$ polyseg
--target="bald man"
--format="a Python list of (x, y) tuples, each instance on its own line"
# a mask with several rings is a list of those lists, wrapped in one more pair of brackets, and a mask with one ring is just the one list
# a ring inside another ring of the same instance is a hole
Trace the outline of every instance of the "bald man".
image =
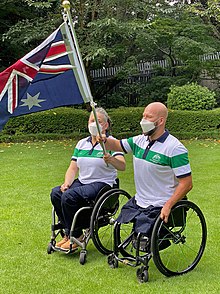
[(106, 144), (106, 149), (118, 151), (122, 151), (126, 153), (133, 153), (134, 178), (136, 190), (135, 196), (124, 205), (118, 218), (118, 222), (123, 223), (134, 222), (134, 229), (137, 234), (139, 232), (147, 236), (150, 235), (152, 228), (158, 214), (167, 223), (171, 209), (177, 201), (181, 200), (192, 188), (192, 181), (191, 170), (188, 158), (188, 151), (180, 141), (169, 133), (165, 128), (168, 112), (166, 106), (159, 102), (155, 102), (148, 105), (144, 110), (142, 119), (140, 123), (142, 130), (142, 134), (140, 135), (120, 140), (111, 139), (106, 137), (99, 138)]

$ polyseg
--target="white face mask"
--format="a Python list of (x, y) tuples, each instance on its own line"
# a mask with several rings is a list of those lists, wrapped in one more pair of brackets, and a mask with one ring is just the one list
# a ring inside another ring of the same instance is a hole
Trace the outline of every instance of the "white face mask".
[(150, 121), (143, 118), (140, 123), (143, 133), (147, 135), (156, 128), (155, 123), (155, 122)]
[[(98, 135), (98, 131), (96, 123), (97, 122), (93, 122), (89, 124), (88, 127), (89, 131), (92, 136), (97, 136)], [(99, 127), (102, 133), (102, 127), (99, 123)]]

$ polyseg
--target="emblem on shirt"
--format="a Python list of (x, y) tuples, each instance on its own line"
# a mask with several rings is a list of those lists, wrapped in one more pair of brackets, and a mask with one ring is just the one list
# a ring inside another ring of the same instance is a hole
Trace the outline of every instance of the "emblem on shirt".
[(151, 159), (152, 162), (155, 163), (159, 163), (161, 159), (160, 155), (159, 154), (155, 154)]
[(97, 153), (97, 157), (103, 157), (103, 155), (104, 155), (102, 151)]

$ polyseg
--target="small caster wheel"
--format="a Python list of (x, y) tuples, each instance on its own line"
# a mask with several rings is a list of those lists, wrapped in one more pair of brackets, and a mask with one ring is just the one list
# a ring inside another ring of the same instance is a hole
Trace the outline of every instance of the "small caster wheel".
[(148, 269), (146, 266), (142, 266), (141, 268), (137, 269), (137, 278), (140, 283), (148, 282), (149, 278)]
[(86, 262), (87, 253), (86, 250), (81, 250), (80, 254), (80, 258), (79, 261), (81, 265), (84, 265)]
[(51, 243), (49, 243), (47, 249), (47, 253), (50, 254), (53, 252), (54, 252), (54, 251), (53, 247)]
[(115, 256), (116, 255), (112, 254), (108, 256), (108, 263), (111, 268), (118, 268), (118, 261)]

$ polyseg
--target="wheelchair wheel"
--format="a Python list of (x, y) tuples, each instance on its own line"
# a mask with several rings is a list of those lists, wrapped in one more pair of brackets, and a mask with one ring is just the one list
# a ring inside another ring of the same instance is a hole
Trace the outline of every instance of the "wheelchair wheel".
[(148, 282), (149, 278), (148, 267), (144, 266), (140, 267), (142, 268), (137, 269), (136, 276), (137, 274), (137, 278), (140, 283)]
[(53, 247), (51, 243), (49, 243), (47, 249), (47, 253), (50, 254), (54, 252), (54, 251)]
[(112, 253), (114, 249), (114, 237), (113, 239), (114, 224), (121, 210), (121, 208), (131, 197), (126, 191), (119, 189), (111, 189), (102, 195), (95, 205), (92, 213), (90, 226), (91, 232), (91, 236), (94, 244), (99, 251), (104, 254), (108, 255)]
[(85, 250), (81, 250), (80, 255), (79, 261), (81, 265), (84, 265), (86, 263), (87, 251)]
[(188, 272), (195, 268), (202, 256), (205, 248), (207, 235), (207, 231), (205, 219), (201, 211), (197, 205), (187, 200), (181, 200), (172, 208), (168, 223), (164, 223), (160, 217), (156, 220), (152, 233), (151, 242), (151, 250), (154, 262), (159, 271), (166, 276), (180, 275)]
[(123, 224), (125, 223), (117, 223), (115, 227), (115, 241), (116, 251), (121, 253), (123, 257), (129, 257), (135, 260), (136, 252), (136, 247), (134, 246), (133, 239), (134, 234), (133, 229), (133, 224), (131, 223)]
[(108, 263), (111, 268), (118, 268), (118, 261), (115, 256), (113, 252), (112, 255), (111, 253), (108, 257)]

